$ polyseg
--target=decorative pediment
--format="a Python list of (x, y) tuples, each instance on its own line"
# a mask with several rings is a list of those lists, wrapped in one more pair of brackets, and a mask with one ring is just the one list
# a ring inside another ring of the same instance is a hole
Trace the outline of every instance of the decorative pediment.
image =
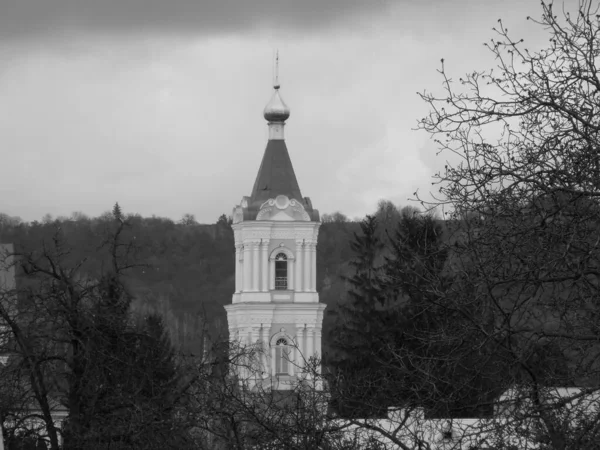
[(300, 202), (294, 199), (290, 199), (284, 195), (280, 195), (273, 199), (270, 199), (262, 204), (255, 220), (289, 221), (311, 221), (310, 217)]
[(237, 206), (233, 209), (232, 218), (232, 223), (235, 224), (243, 221), (243, 209), (241, 206)]
[(235, 224), (243, 221), (244, 219), (244, 211), (247, 210), (248, 206), (248, 197), (244, 196), (240, 202), (240, 204), (235, 207), (234, 208), (232, 214), (232, 223)]

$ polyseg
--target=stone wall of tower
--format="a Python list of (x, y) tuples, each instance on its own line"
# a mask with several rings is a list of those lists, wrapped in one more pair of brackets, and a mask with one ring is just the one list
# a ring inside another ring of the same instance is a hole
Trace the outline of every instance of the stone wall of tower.
[(291, 352), (289, 377), (283, 377), (283, 382), (292, 385), (299, 376), (305, 376), (305, 366), (312, 357), (321, 358), (322, 321), (325, 305), (320, 303), (295, 304), (291, 303), (276, 304), (272, 303), (252, 304), (245, 304), (227, 305), (229, 330), (231, 339), (243, 346), (255, 346), (259, 351), (260, 359), (259, 364), (254, 373), (245, 373), (244, 377), (251, 385), (255, 383), (257, 379), (271, 379), (276, 376), (281, 379), (282, 375), (275, 372), (275, 345), (278, 338), (283, 337), (287, 339), (292, 346)]
[[(253, 345), (262, 350), (260, 358), (253, 374), (246, 372), (242, 376), (253, 384), (258, 378), (271, 383), (277, 378), (277, 389), (291, 388), (303, 373), (307, 363), (313, 357), (321, 358), (322, 322), (325, 305), (320, 303), (316, 287), (316, 245), (320, 223), (304, 221), (243, 221), (233, 225), (236, 249), (236, 291), (233, 295), (232, 304), (226, 306), (230, 338), (244, 345)], [(275, 344), (278, 338), (285, 338), (291, 345), (289, 377), (275, 373)], [(287, 290), (276, 290), (274, 284), (274, 257), (279, 252), (287, 254), (289, 283)]]
[[(285, 222), (249, 221), (233, 224), (236, 250), (236, 283), (232, 303), (247, 302), (266, 302), (273, 301), (277, 295), (282, 300), (286, 294), (293, 302), (318, 302), (318, 295), (316, 291), (316, 250), (319, 222)], [(284, 252), (288, 257), (289, 290), (283, 292), (276, 291), (274, 284), (274, 257), (279, 252)]]

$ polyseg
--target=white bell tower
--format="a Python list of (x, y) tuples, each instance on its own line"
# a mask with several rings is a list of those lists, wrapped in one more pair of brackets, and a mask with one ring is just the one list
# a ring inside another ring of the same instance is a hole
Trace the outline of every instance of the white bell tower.
[(240, 369), (240, 378), (246, 380), (251, 387), (259, 383), (277, 390), (290, 389), (302, 377), (307, 376), (305, 369), (312, 357), (320, 358), (323, 314), (326, 305), (319, 302), (319, 296), (316, 290), (316, 246), (320, 221), (318, 211), (313, 208), (309, 198), (302, 198), (284, 139), (284, 125), (291, 112), (279, 95), (279, 85), (275, 83), (273, 96), (263, 113), (268, 122), (269, 138), (251, 196), (243, 197), (240, 205), (233, 209), (233, 223), (236, 251), (235, 291), (231, 305), (226, 306), (230, 340), (236, 340), (243, 346), (253, 346), (260, 349), (251, 369)]

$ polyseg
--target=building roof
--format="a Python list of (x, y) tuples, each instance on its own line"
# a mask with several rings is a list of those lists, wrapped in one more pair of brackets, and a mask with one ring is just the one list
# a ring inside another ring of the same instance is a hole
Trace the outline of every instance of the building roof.
[(269, 140), (254, 184), (250, 198), (250, 203), (259, 207), (264, 202), (279, 195), (284, 195), (291, 199), (302, 201), (302, 196), (300, 190), (286, 145), (284, 140)]

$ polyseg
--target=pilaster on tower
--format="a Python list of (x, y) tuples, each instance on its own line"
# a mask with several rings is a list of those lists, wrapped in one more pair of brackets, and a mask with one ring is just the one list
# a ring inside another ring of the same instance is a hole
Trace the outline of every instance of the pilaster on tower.
[(263, 111), (269, 127), (269, 138), (251, 194), (243, 199), (233, 210), (233, 224), (236, 252), (236, 286), (231, 305), (226, 306), (231, 339), (238, 339), (244, 344), (262, 346), (261, 363), (251, 378), (271, 385), (275, 389), (290, 389), (305, 372), (305, 365), (309, 358), (321, 355), (321, 329), (325, 305), (320, 303), (316, 287), (316, 249), (320, 219), (309, 198), (302, 196), (284, 138), (283, 129), (291, 112), (281, 97), (277, 83), (271, 99)]

